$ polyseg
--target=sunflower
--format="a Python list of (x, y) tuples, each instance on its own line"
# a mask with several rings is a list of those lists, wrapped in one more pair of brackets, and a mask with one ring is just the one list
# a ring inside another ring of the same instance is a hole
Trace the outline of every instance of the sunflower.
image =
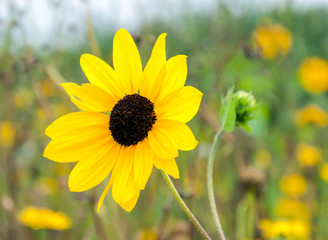
[(56, 120), (45, 129), (45, 134), (52, 139), (44, 151), (44, 156), (56, 162), (77, 162), (69, 177), (68, 184), (70, 191), (78, 192), (85, 191), (94, 187), (104, 181), (110, 174), (110, 179), (98, 203), (98, 211), (108, 191), (112, 188), (113, 199), (124, 209), (129, 212), (133, 209), (152, 172), (153, 166), (164, 171), (175, 178), (179, 178), (179, 172), (175, 159), (179, 155), (178, 150), (189, 151), (195, 148), (198, 143), (186, 123), (192, 119), (198, 111), (203, 94), (195, 88), (190, 86), (184, 86), (187, 74), (186, 55), (178, 55), (166, 60), (165, 43), (166, 33), (160, 34), (154, 46), (149, 60), (143, 71), (138, 50), (130, 34), (124, 29), (119, 29), (114, 37), (113, 46), (113, 61), (114, 69), (100, 59), (90, 54), (82, 54), (80, 61), (81, 66), (90, 83), (79, 85), (72, 83), (63, 83), (62, 86), (71, 98), (72, 102), (82, 111), (67, 114)]

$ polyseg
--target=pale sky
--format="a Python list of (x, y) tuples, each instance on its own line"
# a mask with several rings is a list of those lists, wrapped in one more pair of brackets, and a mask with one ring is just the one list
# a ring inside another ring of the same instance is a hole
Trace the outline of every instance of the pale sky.
[[(64, 47), (68, 44), (78, 45), (80, 40), (85, 38), (85, 1), (81, 0), (0, 0), (0, 42), (9, 19), (15, 16), (19, 19), (20, 26), (14, 32), (14, 38), (18, 45), (22, 44), (21, 40), (24, 35), (28, 44), (38, 46), (46, 45), (51, 46)], [(150, 21), (155, 18), (165, 19), (183, 13), (193, 11), (210, 11), (217, 6), (218, 0), (123, 0), (89, 0), (89, 4), (93, 20), (95, 26), (101, 26), (104, 30), (113, 32), (122, 27), (127, 29), (132, 32), (137, 30), (140, 22)], [(296, 8), (322, 7), (323, 6), (328, 7), (328, 0), (224, 0), (220, 1), (228, 3), (233, 11), (237, 12), (245, 8), (255, 7), (262, 11), (278, 6), (282, 6), (287, 2), (292, 2)], [(12, 2), (16, 9), (10, 10), (8, 2)]]

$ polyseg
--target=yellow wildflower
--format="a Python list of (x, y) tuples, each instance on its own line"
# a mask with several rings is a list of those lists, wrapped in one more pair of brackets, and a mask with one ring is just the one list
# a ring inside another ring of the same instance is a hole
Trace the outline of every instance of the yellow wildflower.
[(308, 219), (310, 218), (310, 214), (308, 206), (298, 200), (294, 200), (285, 198), (281, 198), (275, 208), (275, 211), (278, 216), (286, 218), (291, 217), (291, 218), (304, 219)]
[(295, 117), (295, 118), (297, 125), (302, 126), (309, 124), (314, 124), (320, 127), (324, 127), (327, 126), (328, 122), (328, 114), (322, 109), (316, 105), (312, 104), (311, 104), (296, 112)]
[(253, 33), (253, 44), (254, 48), (258, 50), (261, 54), (263, 58), (268, 59), (273, 59), (280, 55), (284, 56), (288, 54), (292, 45), (292, 37), (290, 31), (281, 25), (277, 24), (270, 24), (263, 26), (259, 26)]
[(25, 207), (22, 211), (18, 213), (17, 217), (20, 222), (29, 227), (35, 229), (47, 229), (60, 230), (58, 231), (64, 230), (70, 228), (71, 224), (71, 221), (69, 217), (65, 214), (61, 212), (56, 212), (46, 208), (37, 208), (33, 206), (27, 206), (29, 207)]
[(315, 57), (311, 57), (313, 58), (308, 58), (303, 61), (300, 68), (299, 72), (300, 76), (300, 81), (302, 85), (305, 89), (306, 90), (311, 93), (320, 93), (328, 90), (328, 62), (324, 59), (319, 58)]
[(302, 175), (298, 174), (291, 174), (283, 177), (280, 182), (280, 188), (283, 193), (288, 196), (293, 197), (299, 197), (303, 195), (306, 192), (307, 188), (307, 183), (305, 179)]
[(320, 168), (319, 175), (322, 180), (328, 182), (328, 163), (323, 164)]
[(322, 153), (321, 149), (315, 147), (307, 144), (300, 144), (297, 148), (297, 159), (301, 166), (311, 166), (315, 165), (320, 161), (322, 157)]
[(15, 136), (15, 129), (13, 125), (10, 121), (4, 121), (0, 126), (0, 144), (6, 147), (10, 147), (14, 144)]
[(137, 238), (135, 239), (140, 240), (154, 240), (158, 239), (158, 235), (155, 229), (144, 229), (138, 232), (140, 233), (137, 234)]
[(285, 237), (289, 239), (304, 239), (304, 240), (309, 238), (311, 231), (311, 226), (309, 222), (304, 220), (296, 220), (298, 219), (290, 220), (280, 220), (272, 221), (265, 219), (264, 219), (260, 221), (258, 226), (260, 230), (262, 230), (263, 234), (266, 239), (272, 239), (278, 237)]
[(53, 122), (44, 132), (52, 139), (44, 151), (44, 156), (54, 161), (61, 162), (78, 162), (70, 174), (68, 184), (71, 191), (80, 192), (88, 190), (101, 183), (110, 174), (110, 180), (99, 201), (98, 211), (108, 191), (112, 186), (112, 195), (115, 201), (126, 211), (132, 211), (139, 197), (140, 191), (144, 189), (154, 166), (164, 171), (175, 178), (179, 178), (179, 171), (175, 159), (179, 155), (178, 150), (189, 151), (195, 148), (198, 144), (191, 130), (186, 123), (192, 119), (198, 111), (203, 94), (195, 88), (190, 86), (184, 86), (187, 74), (186, 55), (178, 55), (166, 60), (165, 42), (166, 34), (162, 34), (158, 37), (147, 65), (143, 71), (139, 52), (130, 34), (125, 29), (120, 29), (115, 35), (113, 43), (113, 61), (114, 69), (102, 60), (90, 54), (82, 54), (80, 64), (90, 83), (79, 85), (72, 83), (66, 83), (62, 84), (74, 104), (83, 111), (67, 114)]

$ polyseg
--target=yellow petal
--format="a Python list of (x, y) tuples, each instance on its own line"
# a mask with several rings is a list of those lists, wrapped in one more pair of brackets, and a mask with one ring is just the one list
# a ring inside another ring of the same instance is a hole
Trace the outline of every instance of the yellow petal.
[(160, 100), (167, 95), (175, 90), (183, 87), (186, 81), (187, 75), (187, 60), (186, 62), (187, 56), (185, 55), (178, 55), (169, 59), (166, 64), (166, 73), (164, 82), (158, 98), (158, 100)]
[(88, 79), (91, 83), (109, 92), (114, 97), (116, 101), (123, 98), (125, 94), (124, 89), (125, 85), (120, 82), (114, 70), (105, 62), (97, 57), (90, 54), (83, 54), (80, 59), (80, 65)]
[[(69, 177), (68, 184), (70, 191), (76, 192), (80, 192), (88, 190), (101, 183), (110, 173), (113, 167), (117, 160), (119, 153), (120, 148), (118, 144), (113, 140), (108, 144), (103, 144), (102, 149), (98, 149), (97, 153), (93, 153), (95, 154), (89, 158), (86, 158), (78, 162), (72, 171)], [(101, 152), (101, 154), (98, 153)]]
[(153, 153), (149, 145), (148, 140), (147, 138), (137, 144), (135, 153), (134, 166), (134, 174), (135, 182), (139, 187), (140, 189), (144, 189), (152, 171), (153, 165)]
[(134, 181), (134, 176), (133, 165), (135, 153), (135, 146), (128, 147), (121, 147), (121, 151), (116, 165), (115, 165), (112, 173), (112, 177), (114, 178), (113, 182), (113, 186), (112, 193), (114, 199), (118, 204), (126, 202), (134, 196), (138, 190), (138, 188)]
[(113, 44), (113, 62), (115, 71), (122, 82), (126, 85), (125, 94), (133, 94), (137, 92), (139, 88), (142, 74), (142, 65), (139, 53), (133, 39), (129, 33), (125, 29), (121, 29), (117, 31), (114, 37)]
[(54, 138), (62, 134), (67, 134), (70, 130), (74, 130), (78, 129), (81, 131), (83, 131), (88, 128), (94, 126), (104, 126), (104, 128), (109, 126), (109, 116), (105, 114), (101, 113), (93, 112), (74, 112), (65, 115), (59, 118), (49, 125), (45, 131), (45, 134), (51, 138)]
[(178, 125), (175, 129), (178, 137), (177, 143), (178, 149), (185, 151), (189, 151), (194, 149), (197, 146), (198, 142), (195, 138), (192, 131), (191, 130), (186, 124), (180, 124), (182, 125)]
[(117, 101), (107, 92), (101, 88), (91, 84), (83, 84), (80, 86), (74, 83), (64, 83), (60, 85), (67, 91), (67, 92), (71, 98), (71, 100), (76, 106), (82, 110), (86, 111), (99, 112), (104, 112), (111, 111)]
[(162, 33), (158, 38), (153, 48), (151, 56), (146, 66), (142, 75), (142, 78), (140, 86), (140, 94), (146, 97), (152, 101), (159, 93), (165, 78), (166, 66), (166, 58), (165, 43), (166, 33)]
[(72, 162), (79, 161), (86, 158), (90, 157), (98, 151), (98, 150), (103, 144), (110, 143), (112, 140), (111, 134), (108, 128), (101, 127), (97, 126), (93, 126), (88, 129), (84, 129), (82, 132), (80, 129), (68, 131), (70, 132), (66, 135), (61, 135), (52, 140), (44, 150), (44, 156), (54, 161), (59, 162)]
[(135, 206), (139, 197), (140, 191), (136, 191), (138, 192), (128, 201), (124, 203), (121, 203), (120, 206), (125, 210), (128, 212), (132, 212), (131, 211)]
[(172, 136), (171, 132), (166, 130), (168, 129), (167, 125), (167, 121), (163, 120), (157, 120), (150, 131), (148, 132), (148, 136), (149, 144), (152, 150), (158, 157), (165, 158), (174, 158), (178, 156), (177, 141), (177, 140), (176, 136)]
[(169, 119), (179, 121), (185, 123), (189, 121), (194, 117), (198, 110), (200, 105), (201, 99), (203, 94), (195, 88), (190, 86), (188, 86), (176, 90), (172, 92), (165, 97), (157, 104), (155, 104), (155, 112), (158, 119)]
[(179, 174), (179, 170), (176, 163), (175, 159), (165, 159), (159, 158), (155, 156), (154, 161), (155, 166), (159, 169), (161, 169), (163, 170), (174, 178), (178, 179), (180, 178)]
[(108, 184), (107, 185), (99, 200), (97, 209), (98, 213), (100, 212), (100, 208), (108, 192), (111, 187), (113, 182), (113, 178), (111, 177)]

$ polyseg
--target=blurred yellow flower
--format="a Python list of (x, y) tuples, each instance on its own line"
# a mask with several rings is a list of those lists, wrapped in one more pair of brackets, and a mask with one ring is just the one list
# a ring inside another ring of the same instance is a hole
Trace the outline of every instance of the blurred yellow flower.
[(306, 192), (307, 188), (307, 183), (305, 179), (302, 175), (298, 174), (291, 174), (289, 175), (283, 176), (280, 182), (280, 188), (283, 193), (288, 196), (293, 197), (299, 197), (303, 195)]
[(51, 78), (48, 78), (44, 80), (41, 85), (42, 90), (45, 95), (48, 96), (48, 97), (53, 95), (54, 91), (54, 86), (53, 82)]
[(311, 231), (311, 226), (309, 222), (308, 221), (300, 220), (294, 219), (296, 220), (280, 220), (272, 221), (265, 219), (264, 219), (260, 221), (258, 226), (260, 230), (262, 230), (265, 239), (270, 239), (278, 237), (285, 237), (289, 239), (308, 239), (310, 235)]
[(255, 165), (263, 169), (264, 169), (268, 168), (271, 164), (271, 158), (270, 153), (266, 150), (261, 148), (256, 151), (254, 156), (253, 159)]
[(18, 213), (17, 217), (20, 222), (29, 227), (35, 229), (45, 229), (60, 230), (58, 231), (64, 230), (70, 228), (71, 224), (71, 221), (69, 217), (65, 214), (61, 212), (56, 212), (46, 208), (37, 208), (33, 206), (27, 206), (29, 207), (25, 207), (22, 211)]
[(321, 179), (327, 182), (328, 182), (328, 163), (323, 164), (320, 168), (319, 175)]
[(140, 230), (138, 234), (136, 239), (139, 240), (157, 240), (158, 236), (158, 235), (155, 229), (143, 229), (141, 230)]
[(301, 166), (311, 166), (315, 165), (321, 160), (322, 156), (322, 150), (316, 147), (306, 144), (300, 144), (297, 148), (297, 159)]
[(253, 34), (253, 47), (258, 50), (261, 54), (263, 58), (268, 59), (273, 59), (280, 55), (284, 56), (288, 54), (292, 45), (292, 37), (290, 31), (281, 25), (277, 24), (267, 24), (269, 25), (261, 26), (257, 27)]
[(299, 72), (300, 76), (300, 81), (305, 90), (311, 93), (320, 93), (328, 90), (328, 62), (324, 59), (319, 58), (315, 57), (311, 57), (313, 58), (308, 58), (303, 61), (300, 68)]
[(296, 112), (295, 117), (295, 118), (297, 125), (302, 126), (309, 124), (314, 124), (320, 127), (324, 127), (327, 126), (328, 122), (328, 114), (322, 109), (316, 105), (312, 104), (311, 104)]
[(275, 208), (275, 211), (278, 216), (286, 218), (290, 217), (291, 218), (304, 219), (308, 219), (310, 218), (310, 214), (308, 206), (301, 202), (301, 201), (284, 198), (280, 199)]
[(29, 106), (33, 103), (34, 99), (34, 95), (32, 90), (31, 89), (23, 88), (18, 88), (15, 92), (14, 100), (15, 104), (18, 108), (23, 108)]
[(48, 195), (52, 195), (56, 193), (58, 190), (58, 186), (57, 181), (51, 178), (40, 178), (37, 185), (38, 189), (42, 192), (42, 194)]
[(15, 137), (15, 130), (13, 124), (9, 121), (4, 121), (0, 126), (0, 145), (7, 147), (11, 147), (14, 143)]

